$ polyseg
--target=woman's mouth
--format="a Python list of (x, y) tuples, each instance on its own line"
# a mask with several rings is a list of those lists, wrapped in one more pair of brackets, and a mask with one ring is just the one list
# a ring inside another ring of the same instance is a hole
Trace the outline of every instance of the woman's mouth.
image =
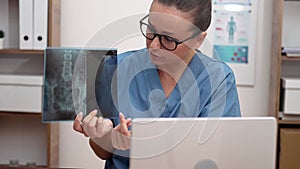
[(152, 52), (150, 52), (150, 57), (154, 59), (160, 59), (160, 60), (164, 58), (160, 56), (159, 55)]

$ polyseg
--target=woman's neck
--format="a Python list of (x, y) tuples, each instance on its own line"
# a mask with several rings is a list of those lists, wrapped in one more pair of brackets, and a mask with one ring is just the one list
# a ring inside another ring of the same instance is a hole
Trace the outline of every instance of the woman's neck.
[(192, 58), (193, 57), (188, 57), (190, 58), (186, 58), (184, 61), (180, 61), (179, 63), (175, 65), (171, 65), (157, 66), (157, 69), (159, 77), (161, 83), (166, 96), (167, 97), (170, 95), (180, 78), (184, 71), (188, 65)]
[(194, 53), (190, 55), (189, 55), (182, 60), (181, 59), (177, 59), (179, 60), (168, 65), (165, 65), (157, 66), (158, 73), (160, 78), (173, 79), (174, 79), (177, 83), (180, 78), (182, 74), (192, 59), (194, 55)]

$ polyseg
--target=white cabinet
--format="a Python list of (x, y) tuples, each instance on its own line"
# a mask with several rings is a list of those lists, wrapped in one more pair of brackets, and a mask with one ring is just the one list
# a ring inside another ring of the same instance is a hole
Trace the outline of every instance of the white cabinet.
[[(33, 162), (37, 164), (39, 168), (58, 168), (58, 132), (59, 134), (58, 124), (52, 123), (42, 123), (43, 80), (44, 68), (44, 50), (19, 50), (19, 19), (18, 10), (19, 0), (0, 0), (0, 28), (5, 30), (7, 35), (4, 44), (4, 49), (0, 49), (0, 139), (0, 168), (8, 168), (9, 160), (19, 160), (19, 168), (24, 168), (27, 162)], [(48, 0), (48, 46), (60, 46), (60, 0)]]
[(42, 112), (43, 80), (43, 76), (39, 75), (0, 75), (0, 97), (0, 111), (21, 112), (27, 112), (40, 113)]

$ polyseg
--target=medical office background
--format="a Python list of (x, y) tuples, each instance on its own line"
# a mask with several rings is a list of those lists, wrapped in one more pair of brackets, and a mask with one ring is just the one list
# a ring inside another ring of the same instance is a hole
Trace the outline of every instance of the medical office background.
[[(97, 32), (109, 24), (127, 16), (144, 13), (148, 11), (152, 0), (105, 0), (61, 0), (61, 46), (66, 47), (84, 47)], [(253, 85), (238, 85), (238, 92), (243, 116), (251, 117), (254, 116), (269, 116), (269, 96), (270, 70), (272, 30), (272, 16), (273, 0), (257, 0), (256, 15), (256, 33), (249, 36), (255, 36), (255, 61), (253, 73), (254, 77)], [(96, 168), (102, 168), (105, 162), (95, 156), (89, 146), (88, 139), (78, 133), (73, 131), (72, 126), (72, 122), (61, 122), (59, 134), (59, 167)], [(117, 45), (118, 53), (128, 50), (145, 47), (145, 39), (141, 36), (137, 39), (129, 39)], [(283, 38), (283, 44), (289, 42), (294, 44), (299, 43), (300, 38), (294, 38), (291, 32), (282, 32), (288, 35)], [(294, 9), (300, 9), (300, 5), (297, 6)], [(122, 31), (121, 27), (118, 31)], [(298, 42), (294, 40), (298, 39)]]
[[(107, 25), (124, 17), (147, 12), (152, 1), (153, 0), (146, 0), (142, 1), (138, 0), (122, 1), (115, 0), (107, 1), (90, 0), (83, 2), (79, 0), (63, 0), (61, 8), (61, 46), (71, 47), (78, 46), (85, 46), (96, 33)], [(250, 35), (252, 36), (256, 36), (256, 63), (254, 71), (255, 78), (253, 86), (238, 86), (238, 90), (241, 106), (241, 110), (244, 116), (268, 116), (269, 102), (268, 103), (269, 94), (270, 61), (270, 57), (272, 20), (272, 0), (259, 0), (257, 6), (257, 30), (256, 35)], [(87, 168), (94, 168), (102, 165), (105, 163), (98, 159), (92, 152), (89, 147), (87, 139), (72, 131), (72, 123), (60, 123), (60, 157), (59, 162), (61, 167), (80, 166)], [(145, 46), (145, 39), (141, 38), (142, 39), (131, 39), (121, 44), (118, 48), (119, 53), (123, 51), (140, 48)]]

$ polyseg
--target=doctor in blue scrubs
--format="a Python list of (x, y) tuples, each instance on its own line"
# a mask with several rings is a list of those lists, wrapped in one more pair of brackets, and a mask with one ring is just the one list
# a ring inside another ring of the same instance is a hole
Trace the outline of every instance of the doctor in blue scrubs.
[(130, 146), (131, 135), (130, 131), (131, 119), (142, 117), (150, 117), (154, 118), (165, 117), (237, 117), (241, 116), (237, 90), (234, 75), (232, 71), (225, 63), (211, 58), (202, 53), (198, 49), (202, 44), (207, 34), (206, 31), (211, 23), (211, 0), (153, 0), (149, 14), (142, 18), (139, 23), (140, 29), (142, 34), (145, 38), (147, 48), (134, 51), (128, 51), (117, 56), (117, 67), (112, 66), (113, 61), (108, 59), (102, 68), (97, 81), (96, 97), (100, 110), (104, 117), (97, 116), (97, 110), (92, 111), (84, 118), (82, 112), (78, 114), (73, 125), (74, 130), (81, 133), (90, 138), (90, 145), (96, 155), (102, 159), (106, 160), (105, 168), (110, 169), (118, 169), (129, 168)]

